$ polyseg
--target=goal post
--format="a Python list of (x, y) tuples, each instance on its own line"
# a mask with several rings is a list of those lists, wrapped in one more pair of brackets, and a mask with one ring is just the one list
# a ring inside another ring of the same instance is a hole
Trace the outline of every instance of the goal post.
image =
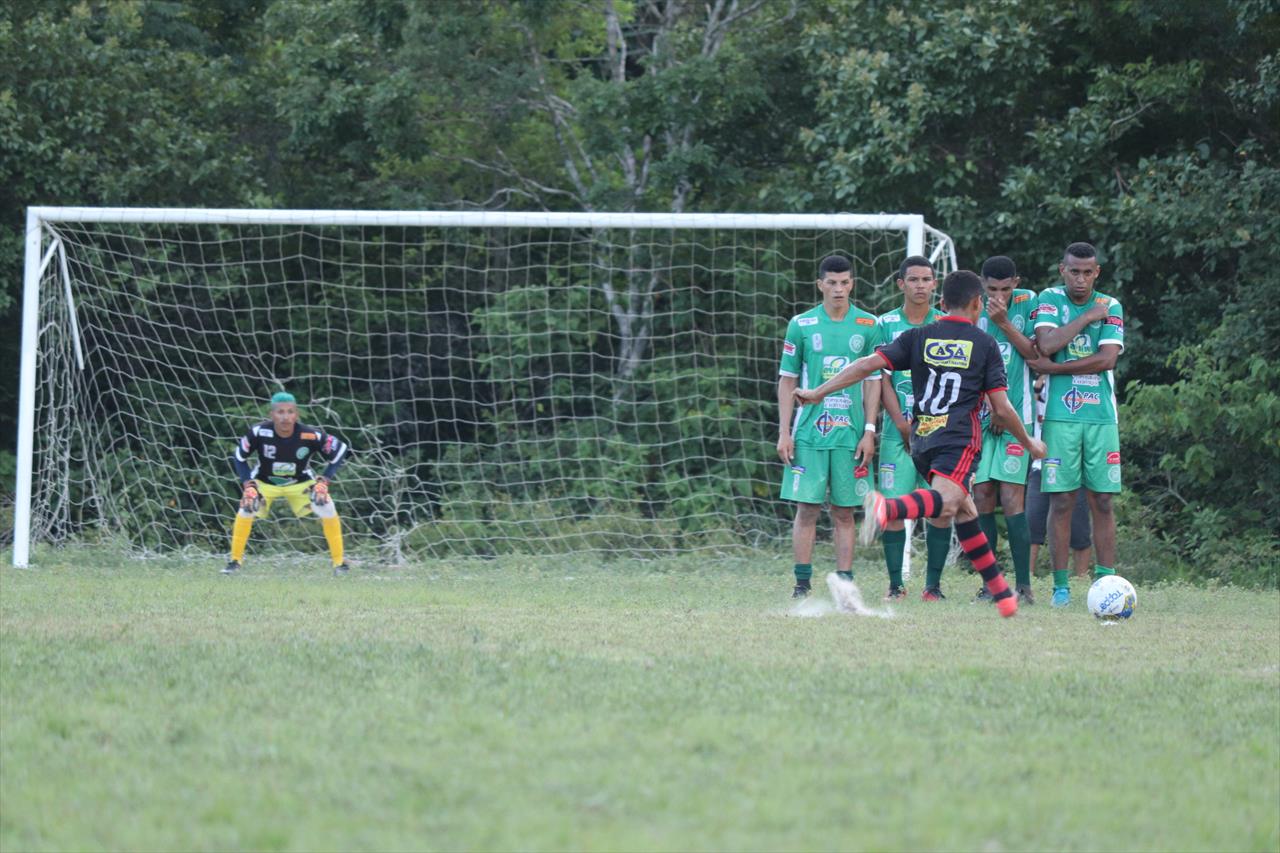
[[(284, 387), (298, 395), (302, 418), (348, 439), (354, 454), (334, 489), (356, 553), (392, 561), (414, 556), (611, 553), (644, 555), (773, 543), (789, 528), (776, 494), (779, 474), (773, 451), (778, 344), (787, 318), (817, 301), (816, 266), (825, 254), (842, 251), (853, 260), (858, 305), (879, 312), (895, 304), (894, 272), (907, 254), (926, 254), (943, 272), (956, 266), (953, 243), (916, 214), (666, 214), (32, 207), (28, 211), (25, 247), (13, 563), (28, 566), (34, 545), (111, 538), (138, 554), (210, 554), (224, 550), (235, 497), (228, 460), (234, 439), (265, 412), (269, 394)], [(295, 528), (268, 535), (250, 549), (288, 553), (322, 547)]]

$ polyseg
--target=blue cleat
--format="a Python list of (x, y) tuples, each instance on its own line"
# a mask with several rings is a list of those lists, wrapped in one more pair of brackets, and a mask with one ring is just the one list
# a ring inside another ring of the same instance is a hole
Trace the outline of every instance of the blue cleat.
[(1070, 604), (1070, 592), (1068, 588), (1055, 588), (1053, 591), (1051, 606), (1058, 608), (1065, 607)]

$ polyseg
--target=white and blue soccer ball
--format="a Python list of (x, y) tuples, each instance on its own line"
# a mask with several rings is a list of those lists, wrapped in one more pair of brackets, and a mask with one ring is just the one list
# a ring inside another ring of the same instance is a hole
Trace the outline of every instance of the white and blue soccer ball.
[(1136, 605), (1136, 590), (1126, 579), (1117, 575), (1104, 575), (1096, 580), (1089, 589), (1087, 597), (1087, 605), (1090, 612), (1101, 621), (1116, 621), (1126, 619), (1132, 616)]

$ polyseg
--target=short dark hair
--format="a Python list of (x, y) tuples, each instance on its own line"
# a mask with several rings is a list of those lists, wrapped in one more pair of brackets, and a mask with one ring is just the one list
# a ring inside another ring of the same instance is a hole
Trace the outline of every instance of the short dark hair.
[(980, 296), (983, 292), (982, 282), (978, 275), (969, 270), (959, 270), (949, 273), (945, 278), (943, 284), (943, 303), (945, 308), (952, 311), (961, 309), (971, 303), (974, 298)]
[(1097, 251), (1093, 245), (1085, 242), (1074, 242), (1066, 248), (1064, 256), (1068, 256), (1079, 259), (1096, 259), (1098, 255)]
[(850, 271), (852, 267), (850, 260), (845, 256), (837, 254), (831, 254), (824, 258), (820, 263), (818, 273), (819, 280), (825, 278), (827, 273), (841, 273)]
[(1006, 256), (992, 256), (984, 261), (981, 268), (981, 278), (1000, 281), (1013, 278), (1017, 276), (1016, 266), (1012, 259)]
[(900, 280), (905, 279), (907, 268), (919, 266), (928, 267), (932, 272), (933, 266), (929, 259), (920, 255), (913, 255), (906, 258), (900, 265), (897, 278)]

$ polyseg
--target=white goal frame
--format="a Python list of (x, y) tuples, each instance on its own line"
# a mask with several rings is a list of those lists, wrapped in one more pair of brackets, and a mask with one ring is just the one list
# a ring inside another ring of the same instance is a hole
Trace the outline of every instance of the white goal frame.
[(25, 236), (17, 458), (13, 537), (13, 566), (26, 567), (30, 563), (35, 410), (41, 283), (50, 265), (56, 261), (71, 310), (69, 319), (77, 362), (83, 367), (65, 250), (59, 238), (45, 226), (63, 222), (133, 224), (185, 224), (313, 226), (603, 228), (752, 230), (815, 229), (860, 231), (869, 230), (899, 231), (906, 234), (906, 255), (924, 255), (927, 241), (932, 247), (930, 260), (952, 270), (956, 267), (956, 252), (949, 236), (927, 225), (920, 214), (757, 214), (585, 213), (218, 209), (185, 208), (63, 207), (28, 207)]

